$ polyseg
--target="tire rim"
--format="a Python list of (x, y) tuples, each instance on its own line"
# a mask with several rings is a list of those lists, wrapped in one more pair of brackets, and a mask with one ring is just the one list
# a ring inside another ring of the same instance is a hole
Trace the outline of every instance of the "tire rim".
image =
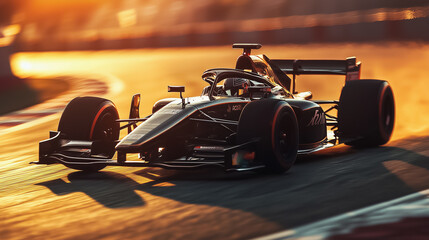
[(275, 151), (278, 156), (281, 157), (282, 162), (288, 165), (293, 164), (288, 159), (293, 155), (296, 150), (296, 145), (294, 143), (296, 140), (296, 129), (294, 132), (295, 125), (293, 120), (291, 114), (287, 112), (283, 112), (280, 117), (278, 123), (277, 121), (278, 128), (275, 139), (276, 142), (275, 145), (276, 146)]
[[(100, 140), (105, 141), (112, 142), (117, 140), (119, 136), (119, 128), (118, 124), (115, 120), (117, 119), (114, 114), (110, 113), (112, 112), (108, 112), (104, 114), (103, 114), (99, 120), (97, 121), (94, 133), (93, 140)], [(106, 149), (101, 152), (101, 154), (106, 156), (111, 157), (115, 154), (115, 149)]]
[(97, 122), (96, 129), (94, 135), (94, 139), (97, 140), (103, 140), (112, 141), (116, 140), (115, 137), (115, 119), (112, 114), (108, 113), (103, 115), (101, 119)]

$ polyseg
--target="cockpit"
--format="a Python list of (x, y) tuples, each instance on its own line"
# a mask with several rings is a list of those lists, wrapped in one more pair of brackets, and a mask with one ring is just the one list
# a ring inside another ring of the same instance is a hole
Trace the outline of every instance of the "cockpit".
[(255, 84), (252, 84), (250, 80), (243, 78), (225, 78), (222, 85), (223, 91), (227, 96), (246, 97), (248, 94), (248, 87)]
[[(203, 89), (202, 95), (208, 96), (212, 99), (219, 97), (255, 97), (258, 95), (265, 94), (264, 90), (265, 91), (269, 91), (274, 90), (284, 91), (281, 87), (273, 83), (266, 77), (253, 72), (248, 72), (243, 70), (235, 69), (212, 69), (206, 71), (203, 75), (203, 80), (209, 83), (210, 85)], [(257, 93), (254, 92), (261, 92)]]

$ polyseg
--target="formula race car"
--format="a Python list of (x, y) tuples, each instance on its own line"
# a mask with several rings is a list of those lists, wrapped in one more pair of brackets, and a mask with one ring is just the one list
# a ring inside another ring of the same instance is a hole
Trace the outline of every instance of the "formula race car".
[[(234, 44), (232, 48), (243, 48), (243, 54), (239, 56), (234, 69), (221, 68), (211, 69), (204, 72), (201, 78), (209, 84), (202, 91), (202, 96), (183, 98), (184, 86), (168, 86), (168, 91), (180, 93), (180, 98), (161, 99), (153, 105), (152, 114), (143, 118), (139, 116), (140, 94), (133, 95), (131, 103), (129, 119), (119, 119), (118, 112), (114, 104), (109, 100), (96, 97), (79, 97), (72, 100), (66, 107), (59, 122), (58, 131), (51, 131), (49, 139), (40, 142), (38, 164), (48, 164), (59, 163), (71, 168), (86, 171), (97, 171), (107, 166), (158, 167), (178, 169), (217, 166), (229, 171), (240, 171), (267, 168), (273, 172), (282, 173), (288, 170), (294, 163), (298, 155), (313, 153), (342, 143), (361, 147), (382, 145), (389, 141), (394, 127), (395, 111), (393, 92), (388, 82), (380, 80), (360, 80), (361, 64), (356, 62), (355, 56), (344, 60), (273, 60), (264, 55), (251, 55), (251, 50), (261, 48), (261, 44)], [(345, 75), (345, 82), (339, 100), (312, 100), (312, 92), (296, 92), (296, 76), (307, 74)], [(127, 160), (127, 154), (138, 154), (139, 159), (132, 161)], [(128, 134), (122, 139), (118, 141), (121, 129), (128, 129)]]

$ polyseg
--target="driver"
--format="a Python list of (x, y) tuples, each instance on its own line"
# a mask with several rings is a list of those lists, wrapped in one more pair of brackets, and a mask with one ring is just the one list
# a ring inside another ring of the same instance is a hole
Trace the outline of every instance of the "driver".
[(227, 95), (232, 96), (242, 96), (247, 93), (248, 93), (248, 86), (250, 86), (250, 82), (248, 79), (240, 78), (227, 78), (224, 82), (223, 88)]

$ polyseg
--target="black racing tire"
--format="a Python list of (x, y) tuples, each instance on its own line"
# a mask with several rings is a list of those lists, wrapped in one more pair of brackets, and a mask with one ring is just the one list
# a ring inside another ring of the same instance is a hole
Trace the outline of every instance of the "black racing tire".
[(387, 81), (379, 80), (356, 80), (347, 82), (342, 90), (339, 103), (338, 114), (338, 129), (341, 141), (345, 142), (345, 144), (357, 147), (372, 147), (382, 145), (389, 141), (393, 131), (395, 119), (395, 106), (394, 97), (392, 89)]
[[(115, 121), (120, 117), (114, 104), (109, 100), (96, 97), (77, 97), (68, 103), (61, 117), (59, 124), (58, 129), (67, 139), (75, 140), (96, 141), (94, 140), (115, 141), (119, 139), (119, 123)], [(97, 171), (103, 169), (106, 165), (97, 165), (79, 166), (71, 165), (70, 168), (86, 171)], [(102, 152), (98, 153), (110, 158), (114, 156), (115, 150), (114, 148), (106, 148)]]
[(277, 173), (283, 173), (290, 169), (296, 160), (299, 142), (299, 131), (297, 119), (294, 111), (290, 105), (286, 102), (278, 99), (261, 99), (247, 104), (240, 115), (237, 133), (237, 142), (241, 144), (257, 138), (259, 139), (255, 155), (256, 160), (264, 163), (268, 170)]

